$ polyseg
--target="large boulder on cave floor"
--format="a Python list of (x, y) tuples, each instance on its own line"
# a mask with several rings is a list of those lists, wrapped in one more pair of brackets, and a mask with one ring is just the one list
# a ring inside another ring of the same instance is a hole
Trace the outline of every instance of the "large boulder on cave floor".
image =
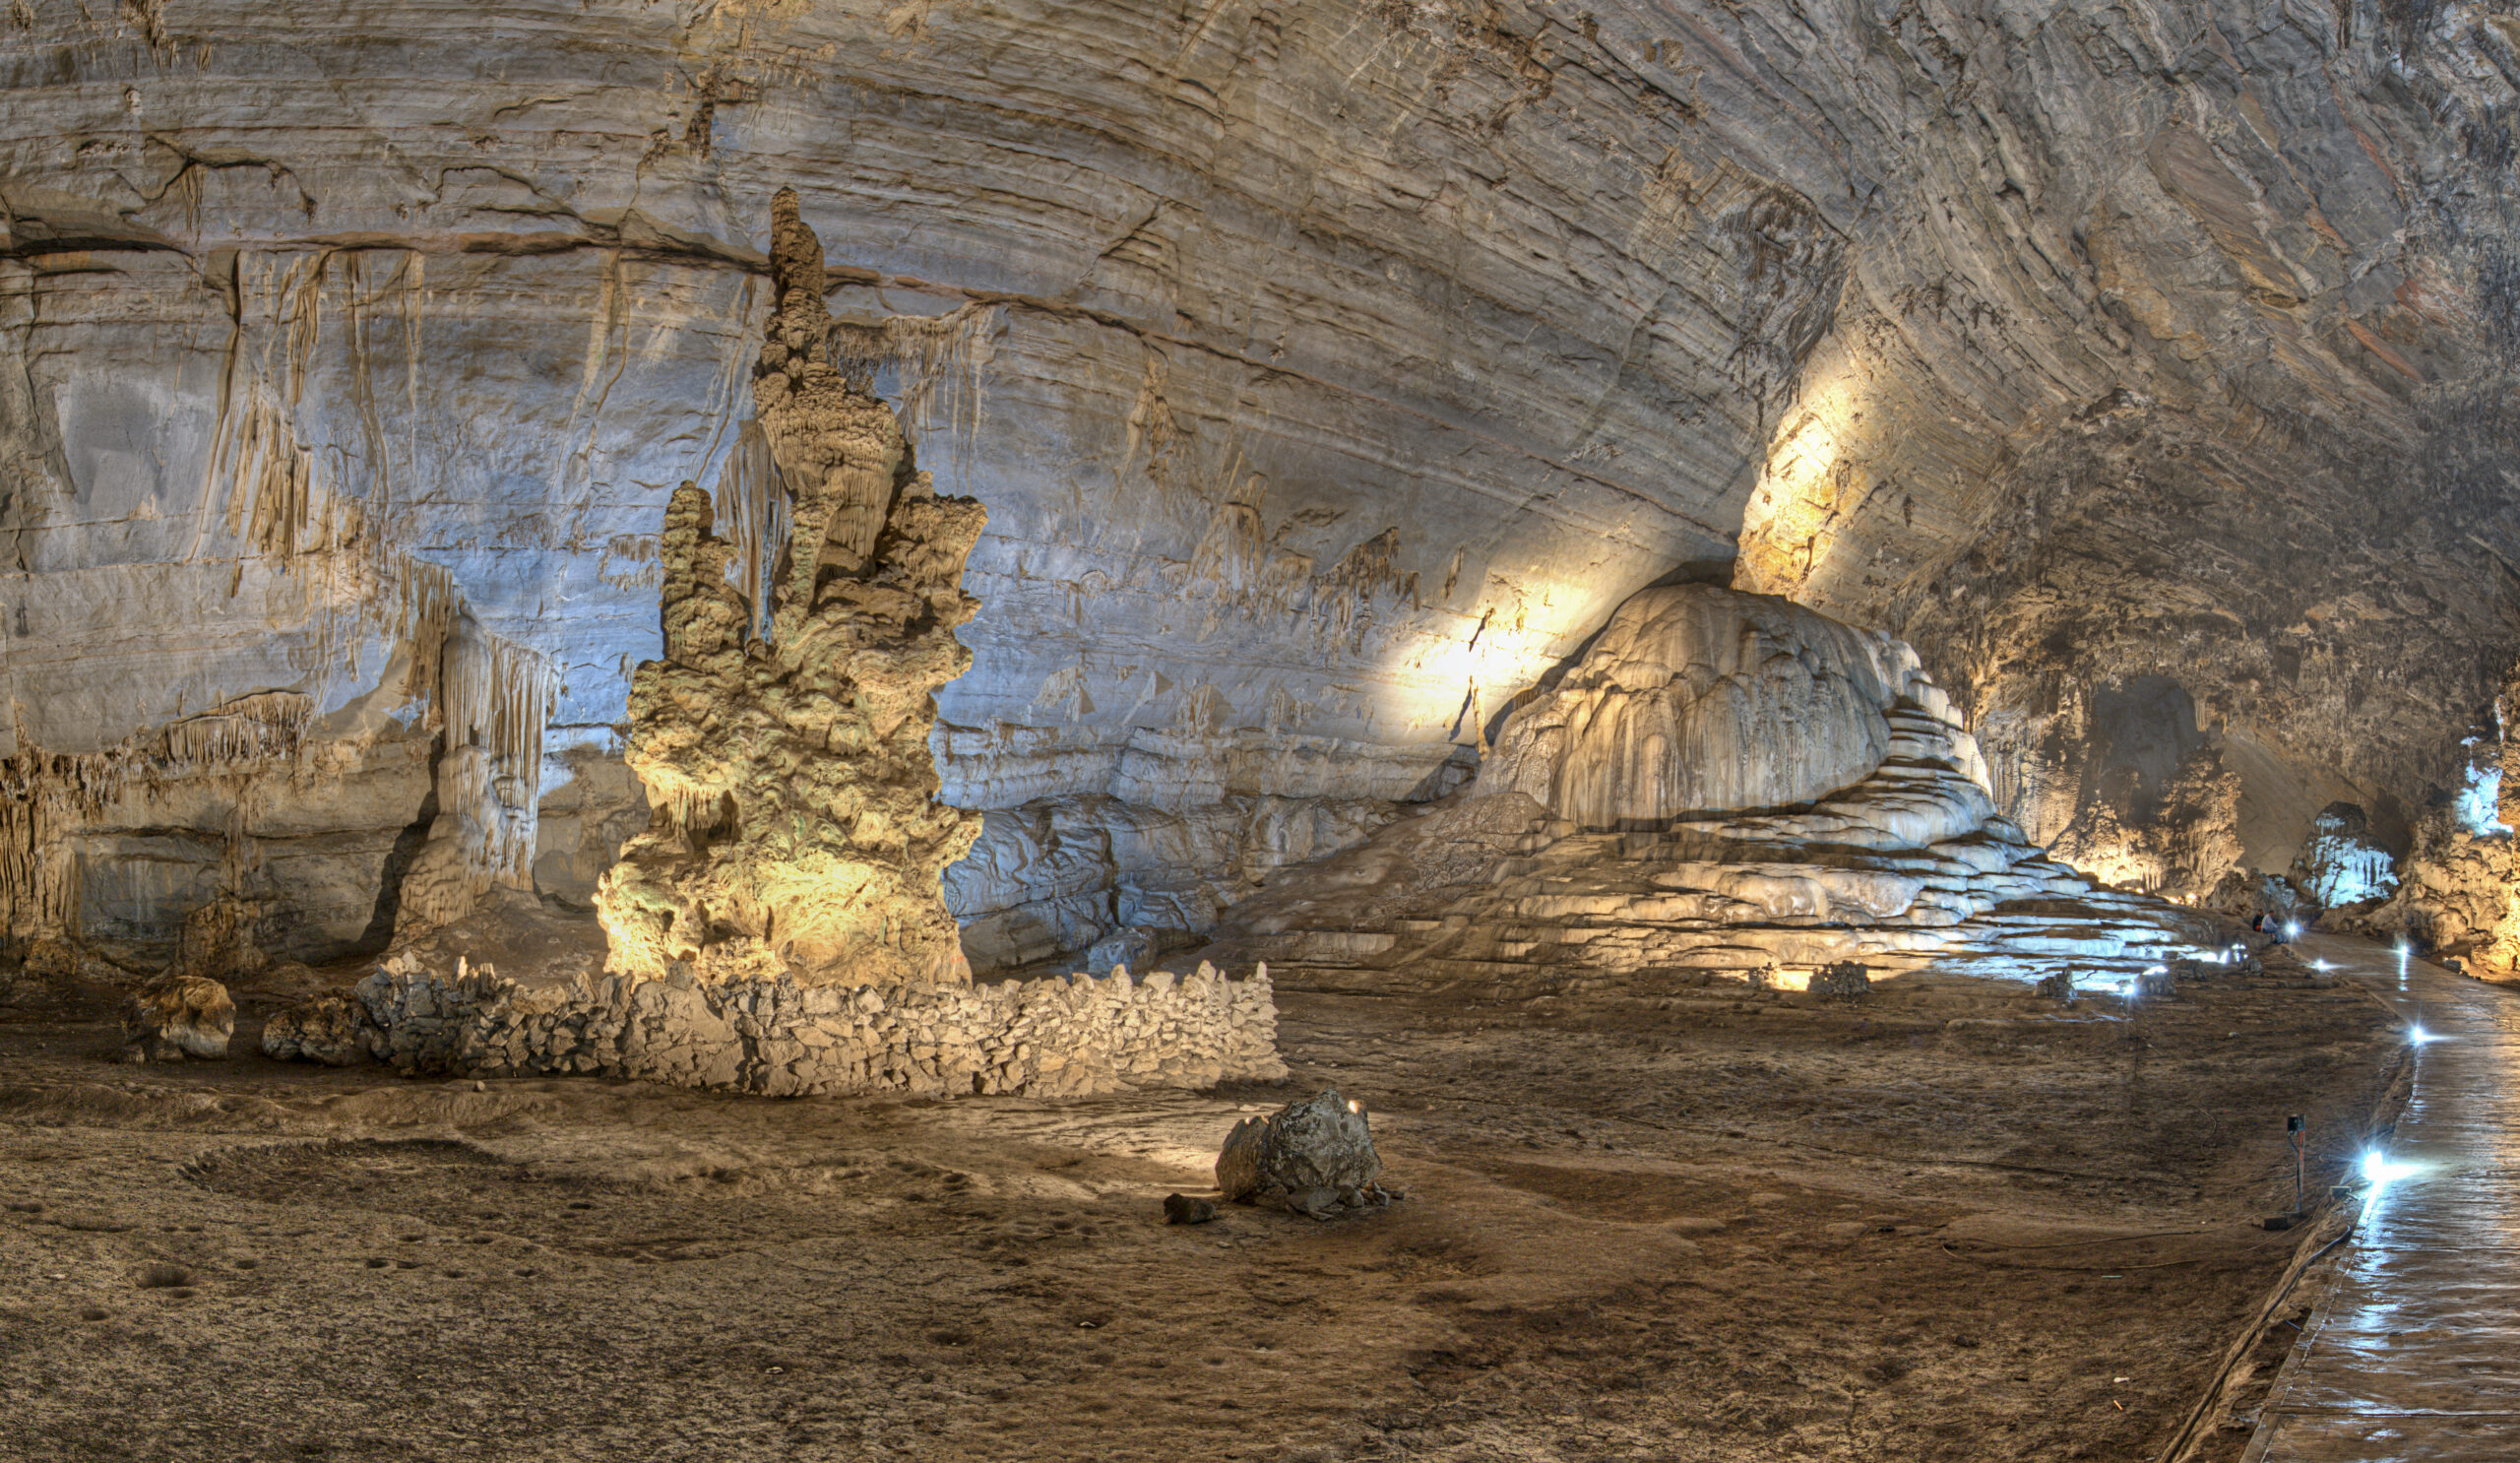
[(124, 1054), (134, 1060), (169, 1061), (186, 1058), (224, 1059), (233, 1031), (235, 1009), (226, 987), (219, 982), (178, 972), (161, 977), (130, 994), (123, 1013)]
[(1354, 1207), (1378, 1200), (1381, 1167), (1361, 1106), (1330, 1088), (1312, 1098), (1288, 1104), (1274, 1114), (1240, 1120), (1227, 1138), (1216, 1164), (1217, 1183), (1227, 1200), (1283, 1204), (1302, 1212), (1321, 1214), (1335, 1205)]

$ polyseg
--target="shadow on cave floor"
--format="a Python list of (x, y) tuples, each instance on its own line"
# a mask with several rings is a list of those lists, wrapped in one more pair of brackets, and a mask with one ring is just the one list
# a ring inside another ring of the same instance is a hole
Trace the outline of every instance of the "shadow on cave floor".
[[(2396, 1049), (2385, 1014), (2349, 987), (2273, 980), (2184, 986), (2179, 999), (2131, 1012), (2095, 998), (2067, 1016), (1998, 983), (1896, 980), (1858, 1006), (1720, 986), (1650, 996), (1592, 993), (1483, 1003), (1453, 995), (1286, 993), (1281, 1013), (1291, 1084), (1077, 1102), (759, 1100), (596, 1080), (436, 1081), (263, 1061), (121, 1068), (102, 1020), (0, 1021), (0, 1457), (1043, 1459), (2118, 1459), (2150, 1456), (2184, 1416), (2299, 1240), (2257, 1225), (2292, 1198), (2284, 1114), (2307, 1111), (2338, 1164), (2380, 1097)], [(1214, 1150), (1234, 1119), (1329, 1085), (1368, 1105), (1401, 1206), (1333, 1225), (1228, 1206), (1214, 1225), (1166, 1228), (1162, 1196), (1208, 1189)]]

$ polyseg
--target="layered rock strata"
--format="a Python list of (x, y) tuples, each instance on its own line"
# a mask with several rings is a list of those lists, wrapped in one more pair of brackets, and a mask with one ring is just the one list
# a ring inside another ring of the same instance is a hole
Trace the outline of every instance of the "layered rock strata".
[[(2211, 937), (2196, 920), (2163, 901), (2108, 888), (2046, 856), (1994, 810), (1972, 740), (1905, 646), (1780, 602), (1702, 586), (1646, 591), (1623, 606), (1589, 654), (1507, 721), (1489, 773), (1471, 789), (1232, 911), (1210, 954), (1244, 960), (1263, 953), (1282, 974), (1516, 987), (1574, 979), (1697, 980), (1711, 974), (1794, 986), (1844, 960), (1889, 975), (1916, 970), (2031, 979), (2065, 967), (2130, 979)], [(1684, 744), (1698, 763), (1676, 766), (1670, 749)]]
[[(613, 753), (632, 664), (656, 657), (657, 526), (673, 482), (717, 482), (734, 460), (768, 270), (757, 221), (782, 182), (847, 257), (829, 297), (885, 342), (877, 384), (919, 417), (923, 458), (995, 514), (972, 560), (977, 668), (943, 693), (946, 790), (1008, 844), (955, 898), (1013, 958), (1243, 898), (1292, 850), (1274, 799), (1337, 802), (1339, 839), (1440, 791), (1458, 749), (1630, 593), (1684, 562), (1743, 557), (1743, 578), (1915, 642), (1983, 735), (2002, 809), (2043, 844), (2103, 803), (2081, 856), (2179, 878), (2190, 845), (2149, 829), (2157, 799), (2089, 775), (2104, 696), (2168, 676), (2242, 795), (2233, 823), (2249, 862), (2281, 869), (2320, 806), (2358, 801), (2390, 839), (2427, 802), (2515, 644), (2502, 564), (2520, 558), (2511, 495), (2516, 32), (2475, 2), (2270, 8), (2223, 0), (1994, 0), (1967, 6), (1328, 0), (1218, 10), (1130, 4), (656, 5), (619, 0), (515, 0), (488, 29), (477, 10), (360, 1), (225, 8), (23, 0), (0, 26), (0, 532), (17, 754), (86, 756), (265, 691), (308, 697), (311, 725), (381, 718), (393, 585), (360, 566), (426, 560), (455, 578), (485, 628), (552, 656), (551, 749)], [(293, 770), (295, 818), (248, 805), (249, 838), (293, 867), (265, 886), (280, 933), (336, 951), (360, 943), (430, 791), (427, 748), (318, 737), (336, 756)], [(229, 842), (223, 790), (187, 775), (182, 798), (115, 808), (84, 854), (91, 922), (168, 937)], [(578, 817), (548, 865), (581, 900), (611, 807)]]
[[(1020, 968), (1085, 952), (1088, 968), (1106, 969), (1102, 954), (1142, 965), (1127, 952), (1174, 943), (1195, 944), (1225, 911), (1297, 865), (1349, 849), (1398, 816), (1409, 801), (1362, 796), (1223, 795), (1210, 802), (1197, 791), (1161, 788), (1156, 769), (1142, 769), (1148, 785), (1129, 798), (1098, 795), (1049, 798), (986, 815), (984, 831), (968, 856), (945, 872), (947, 900), (964, 919), (963, 943), (976, 969)], [(1452, 789), (1475, 762), (1446, 763), (1428, 795)], [(1343, 755), (1325, 748), (1326, 763)]]
[(662, 536), (664, 659), (641, 665), (632, 680), (627, 757), (653, 807), (651, 826), (630, 840), (596, 893), (613, 972), (655, 978), (683, 965), (710, 982), (788, 975), (797, 980), (937, 985), (969, 980), (955, 920), (942, 898), (940, 875), (979, 835), (979, 816), (943, 804), (930, 741), (936, 689), (968, 668), (972, 658), (953, 633), (978, 606), (960, 587), (965, 560), (986, 518), (974, 499), (938, 497), (916, 466), (898, 417), (834, 356), (821, 245), (785, 190), (774, 203), (775, 310), (754, 376), (753, 399), (774, 480), (756, 504), (720, 503), (688, 481), (673, 494)]
[(769, 1096), (849, 1095), (1078, 1097), (1141, 1087), (1200, 1088), (1230, 1080), (1276, 1081), (1287, 1075), (1275, 1048), (1275, 1008), (1268, 971), (1232, 982), (1204, 964), (1191, 974), (1057, 978), (948, 988), (912, 985), (844, 985), (788, 978), (705, 984), (684, 976), (662, 982), (600, 974), (521, 984), (484, 966), (434, 972), (413, 955), (397, 955), (363, 979), (353, 994), (267, 1027), (264, 1050), (274, 1055), (337, 1062), (371, 1056), (407, 1071), (481, 1076), (563, 1074), (627, 1078)]

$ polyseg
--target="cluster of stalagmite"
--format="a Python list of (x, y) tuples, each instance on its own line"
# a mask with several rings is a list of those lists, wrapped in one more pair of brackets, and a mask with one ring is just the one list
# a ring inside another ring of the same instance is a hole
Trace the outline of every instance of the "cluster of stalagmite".
[(2453, 955), (2500, 973), (2520, 969), (2520, 859), (2516, 859), (2511, 833), (2482, 833), (2457, 826), (2452, 819), (2434, 816), (2420, 825), (2399, 885), (2388, 900), (2365, 913), (2348, 913), (2325, 921), (2328, 925), (2389, 937), (2404, 936), (2436, 955)]
[[(646, 787), (654, 818), (598, 885), (607, 971), (577, 955), (519, 980), (445, 952), (461, 933), (405, 941), (355, 987), (276, 1015), (263, 1034), (268, 1055), (340, 1064), (375, 1058), (414, 1072), (600, 1074), (782, 1096), (884, 1093), (1062, 1095), (1282, 1078), (1268, 972), (1234, 983), (1215, 970), (972, 985), (939, 873), (972, 846), (978, 816), (941, 804), (929, 742), (935, 690), (970, 663), (953, 632), (977, 606), (959, 587), (965, 559), (985, 519), (976, 501), (939, 498), (914, 464), (900, 419), (874, 397), (823, 305), (820, 245), (786, 192), (775, 208), (773, 263), (780, 292), (755, 379), (755, 412), (718, 500), (688, 481), (672, 496), (662, 536), (663, 659), (640, 666), (632, 682), (627, 761)], [(504, 747), (523, 702), (494, 692), (517, 681), (458, 626), (444, 655), (448, 742), (440, 766), (441, 816), (406, 889), (406, 905), (466, 907), (510, 864)], [(498, 948), (498, 921), (464, 927)]]
[(655, 809), (649, 829), (631, 840), (596, 895), (614, 972), (659, 978), (682, 965), (706, 982), (770, 979), (932, 986), (968, 981), (956, 923), (941, 895), (940, 874), (978, 835), (979, 815), (943, 805), (930, 743), (936, 689), (968, 668), (971, 657), (953, 633), (977, 607), (960, 587), (965, 561), (986, 519), (977, 501), (938, 496), (914, 460), (899, 419), (832, 350), (820, 243), (785, 189), (775, 202), (772, 261), (779, 295), (753, 382), (757, 420), (776, 470), (777, 516), (788, 530), (757, 581), (729, 583), (740, 541), (769, 542), (758, 523), (721, 535), (709, 494), (687, 482), (672, 497), (662, 539), (664, 659), (640, 665), (631, 687), (628, 758)]
[(2307, 895), (2318, 905), (2344, 905), (2321, 916), (2322, 926), (2409, 942), (2432, 955), (2456, 957), (2487, 974), (2507, 979), (2520, 974), (2520, 737), (2512, 733), (2520, 716), (2520, 670), (2507, 677), (2494, 706), (2499, 735), (2471, 737), (2466, 792), (2430, 808), (2417, 819), (2402, 859), (2392, 859), (2359, 817), (2339, 816), (2360, 810), (2332, 807), (2323, 811), (2303, 860)]

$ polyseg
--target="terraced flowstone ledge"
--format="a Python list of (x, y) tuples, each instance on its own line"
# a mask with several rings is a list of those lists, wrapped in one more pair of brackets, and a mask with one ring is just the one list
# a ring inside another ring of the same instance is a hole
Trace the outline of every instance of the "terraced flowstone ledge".
[(678, 973), (660, 980), (604, 974), (526, 984), (460, 960), (452, 973), (431, 970), (413, 953), (390, 956), (346, 996), (332, 996), (272, 1018), (263, 1046), (271, 1056), (348, 1064), (374, 1058), (408, 1072), (475, 1076), (598, 1075), (773, 1096), (852, 1095), (1077, 1097), (1136, 1088), (1200, 1088), (1230, 1080), (1280, 1081), (1288, 1072), (1277, 1053), (1274, 994), (1265, 965), (1246, 980), (1230, 981), (1204, 963), (1192, 974), (1075, 976), (948, 988), (799, 984), (790, 977), (712, 986)]

